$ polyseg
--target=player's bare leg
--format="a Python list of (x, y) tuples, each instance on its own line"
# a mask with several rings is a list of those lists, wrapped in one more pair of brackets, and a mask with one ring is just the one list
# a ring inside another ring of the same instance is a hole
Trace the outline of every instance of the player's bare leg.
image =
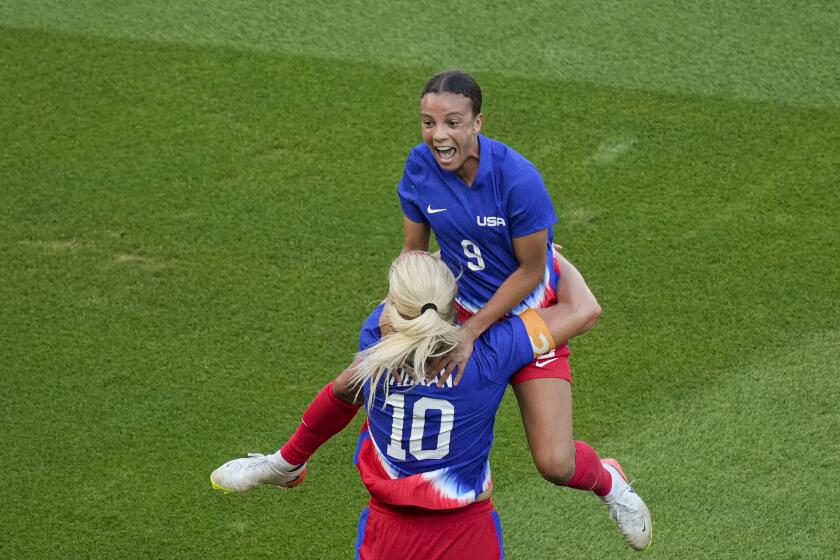
[(632, 489), (618, 463), (613, 460), (600, 460), (595, 450), (587, 443), (573, 440), (572, 405), (571, 384), (563, 379), (543, 378), (530, 380), (513, 385), (519, 405), (525, 431), (535, 465), (545, 479), (555, 484), (593, 492), (600, 497), (609, 508), (611, 517), (618, 523), (620, 530), (633, 548), (640, 550), (649, 546), (651, 534), (651, 520), (648, 508)]
[(572, 405), (570, 384), (564, 380), (544, 378), (531, 380), (513, 385), (514, 392), (518, 401), (526, 436), (536, 468), (545, 479), (554, 484), (563, 485), (572, 478), (575, 471), (575, 452), (572, 425)]

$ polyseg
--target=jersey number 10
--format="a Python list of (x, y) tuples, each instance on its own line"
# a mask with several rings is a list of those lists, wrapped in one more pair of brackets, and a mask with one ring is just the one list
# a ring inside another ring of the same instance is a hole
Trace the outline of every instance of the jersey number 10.
[[(450, 401), (428, 397), (422, 397), (414, 403), (412, 413), (408, 415), (410, 420), (408, 444), (408, 451), (416, 460), (433, 459), (441, 459), (449, 453), (450, 441), (454, 418), (454, 407)], [(393, 407), (392, 425), (390, 439), (386, 452), (391, 457), (397, 460), (406, 460), (406, 451), (404, 447), (404, 420), (406, 415), (405, 400), (405, 395), (390, 393), (384, 403)], [(422, 449), (423, 437), (427, 412), (431, 410), (439, 411), (441, 416), (440, 429), (437, 435), (435, 449)]]

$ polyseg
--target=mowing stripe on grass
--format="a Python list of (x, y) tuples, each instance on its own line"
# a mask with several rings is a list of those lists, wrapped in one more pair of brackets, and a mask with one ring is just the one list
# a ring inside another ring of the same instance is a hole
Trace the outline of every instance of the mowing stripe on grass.
[(840, 75), (835, 70), (840, 51), (840, 7), (834, 2), (783, 3), (710, 1), (694, 4), (641, 1), (500, 3), (477, 2), (439, 3), (350, 1), (338, 3), (326, 1), (296, 2), (248, 0), (236, 2), (187, 0), (175, 3), (155, 0), (114, 5), (105, 10), (94, 0), (59, 3), (48, 0), (34, 0), (24, 3), (0, 3), (0, 25), (172, 43), (214, 45), (410, 68), (460, 66), (470, 70), (520, 77), (592, 83), (634, 89), (740, 99), (767, 100), (797, 106), (840, 107)]
[[(319, 452), (306, 485), (293, 492), (224, 497), (210, 494), (206, 476), (214, 465), (237, 454), (274, 448), (290, 433), (309, 399), (351, 356), (358, 324), (384, 287), (387, 265), (400, 246), (400, 217), (394, 189), (407, 150), (417, 141), (416, 93), (433, 68), (410, 69), (238, 50), (3, 29), (0, 118), (0, 258), (2, 414), (3, 525), (9, 529), (2, 553), (19, 558), (100, 556), (224, 558), (232, 555), (346, 558), (365, 493), (352, 466), (352, 429)], [(590, 281), (606, 312), (597, 330), (573, 344), (577, 435), (624, 460), (662, 513), (664, 543), (651, 554), (672, 559), (703, 548), (704, 536), (672, 549), (681, 503), (710, 506), (681, 487), (671, 496), (647, 473), (671, 473), (659, 441), (680, 443), (668, 428), (685, 425), (684, 437), (710, 442), (673, 403), (699, 403), (711, 385), (743, 392), (752, 384), (729, 386), (742, 370), (756, 372), (766, 348), (809, 339), (807, 333), (836, 333), (840, 288), (836, 280), (837, 214), (838, 112), (650, 93), (553, 80), (526, 80), (490, 72), (479, 76), (486, 93), (486, 132), (513, 145), (541, 168), (561, 218), (556, 235)], [(584, 550), (593, 558), (629, 554), (593, 497), (559, 490), (539, 481), (527, 452), (515, 409), (507, 402), (499, 420), (493, 461), (510, 558), (538, 558)], [(744, 533), (742, 556), (758, 555), (779, 520), (768, 518), (751, 539), (751, 519), (693, 514), (695, 535)], [(722, 492), (759, 496), (770, 478), (742, 481), (728, 472)], [(697, 408), (710, 416), (706, 429), (725, 427), (731, 407), (717, 418), (711, 402)], [(816, 357), (831, 351), (830, 334), (803, 348)], [(791, 423), (788, 439), (815, 437), (812, 425)], [(756, 416), (747, 419), (764, 440), (774, 423)], [(813, 534), (824, 530), (831, 500), (809, 526)], [(800, 363), (831, 377), (831, 363), (809, 362), (804, 351)], [(786, 487), (781, 495), (801, 503), (811, 495)], [(831, 417), (812, 416), (813, 426), (833, 426)], [(770, 540), (782, 555), (792, 552), (786, 541)], [(794, 448), (816, 462), (820, 451)]]
[[(651, 558), (837, 558), (840, 546), (835, 536), (840, 526), (832, 508), (840, 493), (831, 482), (840, 465), (840, 445), (836, 437), (840, 424), (837, 406), (840, 332), (830, 331), (792, 338), (784, 347), (767, 346), (745, 354), (740, 361), (706, 381), (694, 393), (670, 402), (658, 402), (659, 412), (640, 421), (630, 421), (622, 413), (611, 417), (611, 433), (595, 443), (602, 452), (618, 457), (651, 508), (654, 524), (654, 544), (649, 553)], [(497, 471), (498, 488), (495, 499), (507, 525), (506, 541), (512, 550), (528, 550), (536, 558), (547, 558), (559, 548), (571, 557), (602, 558), (633, 557), (619, 537), (593, 540), (592, 535), (610, 534), (614, 530), (596, 499), (568, 490), (546, 493), (543, 482), (531, 478), (512, 491), (507, 479), (518, 476), (506, 471), (500, 484)], [(498, 441), (493, 459), (503, 460), (515, 455)], [(523, 464), (520, 469), (527, 472), (531, 465)]]

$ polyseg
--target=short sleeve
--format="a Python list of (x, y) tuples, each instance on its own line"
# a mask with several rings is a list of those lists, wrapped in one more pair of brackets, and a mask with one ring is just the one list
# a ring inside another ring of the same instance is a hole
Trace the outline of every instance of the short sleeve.
[(401, 207), (406, 217), (417, 223), (427, 223), (426, 218), (422, 211), (421, 206), (418, 202), (419, 191), (410, 177), (410, 170), (417, 165), (412, 159), (417, 156), (412, 152), (407, 159), (404, 174), (398, 185), (398, 193)]
[(380, 303), (373, 311), (364, 322), (359, 335), (359, 351), (362, 351), (378, 342), (381, 337), (381, 331), (379, 325), (381, 315), (384, 308), (384, 303)]
[(522, 237), (551, 227), (557, 222), (557, 218), (552, 201), (549, 196), (539, 171), (530, 163), (519, 168), (514, 175), (507, 204), (507, 209), (510, 220), (511, 237)]
[(482, 371), (493, 381), (500, 384), (507, 384), (510, 378), (520, 369), (534, 359), (533, 349), (524, 323), (520, 317), (513, 317), (491, 327), (479, 340), (472, 356), (480, 356)]

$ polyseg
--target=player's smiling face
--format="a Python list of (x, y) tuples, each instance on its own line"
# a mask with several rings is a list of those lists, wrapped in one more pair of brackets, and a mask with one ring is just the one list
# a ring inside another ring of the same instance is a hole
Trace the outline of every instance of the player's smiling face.
[(483, 120), (483, 114), (474, 115), (470, 98), (456, 93), (443, 92), (441, 93), (429, 93), (423, 96), (420, 103), (421, 115), (421, 129), (424, 142), (429, 146), (437, 162), (442, 168), (457, 174), (470, 185), (478, 170), (479, 152), (478, 136)]

